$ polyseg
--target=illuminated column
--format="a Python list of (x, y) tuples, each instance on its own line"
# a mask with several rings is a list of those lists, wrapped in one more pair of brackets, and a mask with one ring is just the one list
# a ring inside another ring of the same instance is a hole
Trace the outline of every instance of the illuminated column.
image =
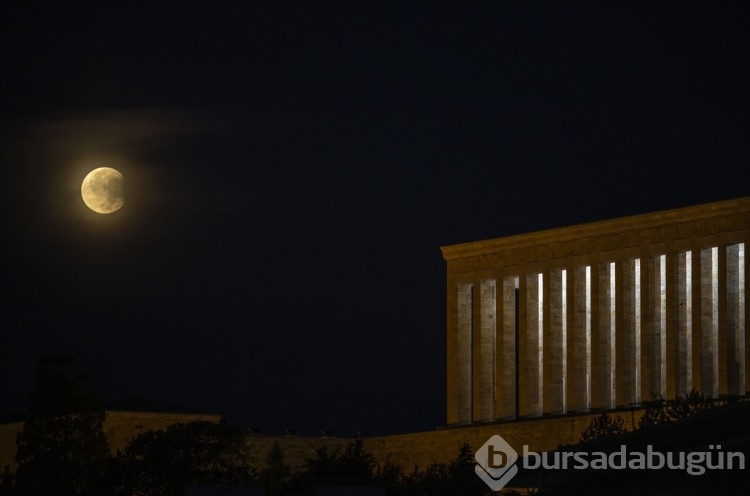
[(639, 386), (640, 394), (640, 401), (642, 402), (651, 400), (652, 384), (652, 370), (653, 362), (652, 358), (653, 352), (653, 328), (652, 321), (653, 313), (651, 291), (651, 276), (653, 269), (653, 263), (648, 255), (648, 249), (644, 246), (641, 251), (642, 256), (640, 268), (641, 282), (640, 286), (641, 316), (640, 357), (640, 382)]
[(644, 383), (649, 388), (641, 392), (644, 399), (651, 400), (666, 398), (666, 382), (665, 377), (666, 359), (666, 255), (649, 256), (648, 263), (648, 295), (649, 305), (648, 324), (642, 340), (643, 368), (649, 371), (648, 379)]
[(692, 300), (691, 311), (692, 309), (692, 347), (691, 366), (692, 388), (703, 393), (708, 393), (702, 388), (703, 350), (702, 307), (702, 257), (700, 251), (693, 251), (691, 257), (692, 261), (691, 276), (692, 282), (691, 286)]
[(677, 397), (676, 384), (678, 364), (678, 343), (679, 339), (678, 324), (677, 297), (678, 290), (677, 281), (677, 254), (670, 253), (665, 257), (666, 265), (666, 340), (665, 366), (666, 398), (671, 399)]
[(622, 325), (617, 330), (616, 339), (617, 367), (617, 405), (628, 405), (640, 402), (640, 371), (641, 306), (640, 297), (640, 259), (623, 260), (620, 282), (617, 287), (621, 290), (617, 292), (618, 301), (621, 305)]
[(496, 334), (497, 330), (496, 321), (496, 280), (482, 280), (479, 286), (479, 305), (475, 307), (475, 311), (479, 314), (474, 316), (475, 321), (479, 322), (479, 331), (473, 346), (474, 356), (474, 395), (473, 405), (474, 421), (486, 421), (494, 419), (495, 393), (495, 366)]
[[(745, 251), (746, 243), (741, 243), (739, 254), (739, 270), (740, 274), (738, 283), (740, 288), (738, 298), (739, 312), (738, 316), (739, 322), (739, 331), (744, 347), (745, 353), (744, 362), (745, 366), (744, 377), (745, 386), (743, 390), (746, 392), (748, 388), (748, 381), (750, 381), (750, 343), (747, 342), (746, 311), (746, 289), (750, 280), (747, 269)], [(750, 240), (750, 228), (745, 238)]]
[[(591, 266), (576, 266), (572, 272), (572, 320), (572, 332), (568, 332), (567, 387), (567, 411), (582, 411), (590, 409), (591, 381)], [(571, 278), (571, 274), (568, 274), (568, 282)]]
[(745, 345), (745, 264), (744, 243), (727, 246), (726, 251), (726, 323), (728, 347), (727, 368), (728, 393), (734, 395), (745, 394)]
[(529, 345), (528, 341), (527, 324), (528, 319), (527, 312), (528, 275), (522, 272), (519, 278), (519, 285), (517, 293), (517, 299), (518, 311), (517, 316), (518, 320), (517, 325), (517, 370), (518, 374), (516, 383), (517, 391), (516, 406), (517, 404), (517, 417), (524, 417), (529, 416), (529, 397), (530, 393), (529, 386), (529, 368), (528, 351)]
[(469, 283), (458, 284), (457, 317), (456, 370), (456, 390), (457, 404), (456, 408), (457, 422), (470, 422), (472, 418), (472, 365), (473, 285)]
[(687, 251), (678, 254), (676, 268), (677, 290), (677, 360), (675, 389), (675, 395), (684, 396), (692, 389), (692, 290), (692, 251)]
[(501, 319), (502, 325), (501, 332), (498, 338), (498, 366), (496, 372), (497, 382), (499, 386), (496, 394), (497, 402), (496, 417), (501, 418), (515, 418), (517, 414), (516, 409), (516, 345), (517, 311), (516, 292), (518, 285), (518, 276), (507, 276), (502, 279), (502, 314)]
[(642, 400), (642, 392), (641, 388), (642, 380), (642, 373), (641, 368), (642, 360), (641, 356), (642, 336), (642, 316), (643, 312), (642, 305), (642, 294), (641, 261), (639, 258), (634, 261), (634, 287), (632, 296), (634, 312), (633, 321), (633, 329), (634, 335), (633, 339), (634, 347), (633, 365), (634, 369), (634, 382), (633, 399), (634, 403), (640, 403)]
[(616, 364), (614, 359), (615, 345), (615, 299), (616, 295), (615, 286), (615, 263), (600, 263), (598, 273), (597, 307), (598, 312), (597, 324), (594, 328), (596, 334), (592, 336), (592, 407), (613, 408), (615, 404), (615, 382)]
[(599, 324), (600, 312), (600, 300), (599, 296), (600, 288), (600, 278), (599, 274), (601, 264), (595, 263), (590, 266), (590, 294), (591, 308), (590, 361), (590, 405), (593, 409), (607, 407), (608, 405), (604, 397), (604, 389), (603, 387), (606, 364), (602, 364), (603, 356), (600, 351), (601, 345), (599, 338), (600, 330)]
[(718, 377), (718, 355), (717, 351), (718, 345), (718, 247), (701, 250), (701, 368), (700, 391), (712, 397), (718, 397), (719, 386)]
[(525, 411), (526, 416), (542, 416), (543, 400), (543, 392), (542, 388), (543, 376), (542, 360), (543, 344), (543, 286), (543, 274), (526, 274), (526, 295), (525, 328), (522, 332), (525, 336), (525, 353), (522, 359), (524, 363), (522, 368), (525, 372), (525, 380), (521, 386), (522, 391), (526, 391), (525, 404), (521, 406)]
[(716, 351), (717, 357), (717, 364), (716, 373), (718, 381), (718, 395), (726, 395), (728, 392), (728, 373), (729, 369), (728, 362), (729, 338), (727, 326), (727, 306), (726, 297), (728, 293), (727, 288), (727, 252), (726, 247), (716, 248), (716, 254), (718, 258), (717, 269), (717, 281), (718, 283), (716, 304), (718, 312), (717, 343)]
[(545, 294), (544, 299), (545, 321), (548, 321), (547, 331), (544, 335), (543, 344), (543, 404), (545, 413), (565, 413), (566, 367), (566, 352), (567, 310), (566, 281), (567, 273), (566, 269), (554, 269), (544, 274), (544, 279), (548, 282), (544, 284)]

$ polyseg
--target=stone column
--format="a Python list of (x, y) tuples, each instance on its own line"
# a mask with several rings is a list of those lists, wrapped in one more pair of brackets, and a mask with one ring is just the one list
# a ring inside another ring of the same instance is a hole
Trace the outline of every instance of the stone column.
[(529, 347), (527, 327), (528, 275), (522, 270), (519, 275), (518, 302), (518, 330), (517, 339), (518, 343), (517, 352), (518, 380), (517, 378), (517, 408), (519, 417), (528, 417), (531, 413), (529, 406), (529, 399), (531, 395), (530, 388), (531, 381), (529, 377), (530, 373), (529, 354)]
[(674, 399), (677, 395), (676, 386), (677, 382), (679, 353), (679, 338), (677, 302), (678, 289), (677, 278), (677, 254), (671, 252), (666, 254), (666, 340), (666, 362), (665, 366), (666, 396), (667, 399)]
[(649, 324), (644, 349), (647, 355), (644, 360), (647, 364), (650, 372), (648, 395), (649, 400), (666, 399), (666, 382), (665, 378), (666, 366), (666, 272), (665, 255), (657, 254), (649, 257), (649, 301), (650, 305)]
[[(606, 357), (602, 348), (600, 319), (602, 319), (601, 314), (601, 306), (600, 291), (601, 282), (600, 269), (601, 265), (595, 262), (590, 266), (591, 284), (591, 389), (591, 408), (608, 408), (608, 403), (606, 395), (607, 390), (606, 386), (609, 369), (608, 365), (605, 361)], [(606, 315), (602, 318), (606, 319)]]
[(692, 317), (691, 322), (692, 344), (691, 348), (692, 388), (707, 395), (709, 392), (703, 389), (702, 381), (703, 341), (702, 316), (702, 274), (701, 251), (696, 249), (692, 253), (691, 259), (692, 267), (691, 271), (692, 279), (691, 291), (692, 301), (691, 307)]
[(459, 325), (457, 316), (459, 293), (459, 287), (452, 277), (449, 270), (448, 275), (446, 289), (446, 321), (447, 325), (446, 374), (446, 386), (447, 390), (446, 407), (446, 419), (448, 424), (453, 424), (459, 422), (458, 392), (459, 388), (458, 373), (458, 333)]
[(641, 246), (641, 282), (640, 295), (642, 306), (641, 318), (640, 381), (640, 393), (641, 401), (650, 401), (654, 399), (654, 328), (653, 319), (654, 315), (653, 304), (653, 277), (654, 263), (647, 246)]
[(685, 396), (692, 388), (692, 257), (692, 251), (685, 251), (677, 254), (676, 265), (677, 295), (677, 360), (675, 393), (679, 396)]
[(727, 274), (727, 252), (725, 246), (721, 246), (715, 251), (718, 257), (717, 272), (718, 285), (717, 292), (718, 328), (717, 329), (717, 359), (718, 391), (719, 395), (726, 395), (728, 392), (728, 386), (729, 366), (728, 361), (729, 339), (727, 325)]
[(590, 409), (590, 375), (591, 359), (590, 355), (591, 347), (591, 282), (590, 265), (581, 265), (568, 269), (568, 280), (573, 282), (568, 286), (572, 295), (571, 316), (572, 325), (568, 332), (567, 387), (567, 405), (568, 411), (584, 411)]
[[(741, 272), (739, 283), (741, 288), (739, 299), (739, 305), (741, 313), (741, 318), (740, 333), (742, 334), (745, 345), (744, 350), (745, 355), (744, 360), (744, 372), (745, 384), (743, 392), (748, 391), (748, 382), (750, 382), (750, 342), (748, 342), (746, 315), (747, 309), (746, 310), (747, 299), (746, 292), (750, 279), (750, 275), (747, 269), (747, 263), (746, 251), (749, 243), (745, 242), (741, 244), (740, 260)], [(744, 239), (750, 242), (750, 229), (746, 229)], [(746, 224), (750, 225), (750, 218), (749, 222)]]
[(478, 332), (475, 332), (475, 336), (473, 349), (474, 353), (474, 379), (473, 383), (474, 389), (474, 421), (487, 421), (495, 419), (495, 359), (497, 327), (496, 322), (496, 281), (492, 279), (481, 280), (479, 287), (479, 305), (474, 305), (475, 321), (479, 323)]
[(524, 365), (521, 370), (525, 372), (522, 376), (520, 387), (522, 392), (526, 393), (525, 401), (522, 405), (526, 416), (541, 416), (543, 411), (542, 384), (543, 380), (542, 359), (541, 354), (543, 343), (543, 288), (542, 274), (536, 273), (526, 274), (526, 291), (522, 291), (525, 295), (525, 328), (522, 328), (522, 333), (525, 337), (525, 350), (520, 351)]
[(470, 422), (472, 418), (472, 350), (473, 324), (473, 283), (460, 283), (457, 289), (458, 293), (457, 306), (457, 329), (455, 378), (456, 386), (456, 414), (455, 421), (459, 423)]
[(617, 266), (622, 268), (616, 272), (621, 276), (617, 278), (617, 301), (621, 318), (621, 324), (617, 330), (616, 354), (617, 358), (617, 404), (627, 406), (639, 402), (640, 378), (640, 362), (639, 364), (641, 315), (640, 294), (640, 259), (627, 259)]
[(504, 276), (502, 280), (502, 293), (498, 309), (501, 313), (499, 320), (501, 326), (497, 341), (497, 360), (496, 381), (498, 385), (496, 394), (497, 402), (496, 417), (501, 418), (515, 418), (517, 414), (515, 406), (516, 390), (516, 369), (517, 365), (516, 354), (516, 289), (518, 278), (514, 276)]
[(613, 353), (615, 328), (614, 324), (615, 316), (614, 300), (615, 296), (614, 288), (615, 276), (611, 262), (598, 263), (598, 273), (595, 279), (598, 286), (595, 291), (597, 300), (596, 309), (596, 323), (593, 328), (592, 341), (592, 408), (611, 408), (615, 407), (614, 396), (615, 390), (614, 379), (616, 371), (616, 365), (613, 359)]
[(543, 343), (543, 379), (543, 404), (545, 413), (564, 413), (565, 395), (565, 345), (563, 341), (567, 328), (567, 297), (565, 293), (567, 273), (566, 269), (553, 269), (544, 273), (544, 322), (548, 323), (545, 328)]
[(728, 338), (728, 393), (734, 395), (745, 394), (745, 343), (744, 272), (744, 244), (735, 244), (726, 247), (726, 323)]
[(700, 391), (711, 397), (718, 397), (718, 332), (718, 248), (701, 249), (701, 372)]

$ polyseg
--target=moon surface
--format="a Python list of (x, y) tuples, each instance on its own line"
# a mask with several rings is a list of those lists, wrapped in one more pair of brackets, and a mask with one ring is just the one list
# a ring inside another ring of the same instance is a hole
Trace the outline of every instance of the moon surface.
[(120, 209), (125, 203), (123, 187), (124, 176), (117, 170), (109, 167), (100, 167), (89, 172), (84, 179), (81, 186), (81, 193), (83, 201), (89, 209), (100, 214), (110, 214)]

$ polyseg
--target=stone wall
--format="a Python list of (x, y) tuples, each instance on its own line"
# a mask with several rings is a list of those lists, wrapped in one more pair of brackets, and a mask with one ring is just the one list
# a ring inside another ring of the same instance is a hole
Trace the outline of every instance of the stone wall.
[[(432, 463), (446, 463), (456, 458), (462, 445), (467, 442), (475, 452), (493, 435), (500, 435), (520, 453), (524, 444), (528, 445), (530, 451), (540, 452), (554, 450), (561, 445), (578, 443), (583, 431), (600, 412), (592, 412), (585, 414), (471, 425), (460, 427), (448, 427), (430, 431), (363, 438), (364, 448), (381, 463), (388, 459), (402, 467), (407, 475), (416, 470), (423, 470)], [(265, 457), (276, 441), (284, 452), (286, 462), (297, 472), (304, 464), (306, 459), (314, 457), (316, 448), (327, 446), (332, 450), (345, 448), (353, 439), (348, 438), (256, 435), (249, 435), (248, 440), (249, 458), (256, 467), (265, 467)], [(642, 408), (632, 410), (606, 412), (613, 418), (622, 418), (626, 429), (635, 427), (643, 413)]]
[(203, 421), (218, 423), (222, 420), (220, 414), (182, 413), (144, 412), (132, 411), (107, 411), (104, 426), (104, 431), (108, 441), (110, 452), (115, 453), (126, 446), (133, 438), (142, 433), (151, 430), (165, 430), (172, 425), (194, 421)]
[[(175, 424), (196, 421), (220, 422), (221, 416), (217, 414), (145, 412), (131, 411), (107, 411), (103, 428), (108, 441), (110, 452), (114, 454), (119, 450), (123, 448), (135, 437), (141, 433), (150, 430), (164, 430)], [(19, 420), (0, 424), (0, 474), (5, 473), (7, 467), (7, 471), (14, 473), (17, 467), (15, 460), (17, 434), (23, 430), (23, 421)]]
[[(493, 435), (499, 434), (520, 453), (524, 444), (532, 451), (547, 451), (556, 449), (559, 445), (576, 443), (580, 438), (582, 432), (601, 411), (584, 414), (550, 417), (443, 428), (430, 431), (363, 438), (364, 448), (381, 463), (388, 459), (402, 467), (407, 474), (415, 470), (423, 470), (432, 463), (446, 463), (455, 459), (462, 445), (467, 442), (474, 452)], [(265, 468), (266, 458), (274, 443), (278, 443), (284, 452), (284, 461), (296, 472), (301, 470), (307, 459), (315, 457), (315, 449), (327, 446), (330, 450), (343, 449), (355, 439), (339, 437), (312, 437), (292, 435), (269, 435), (247, 433), (247, 459), (249, 464), (259, 469)], [(104, 428), (112, 454), (124, 447), (130, 439), (147, 430), (165, 429), (174, 424), (196, 420), (219, 422), (219, 415), (140, 412), (107, 412)], [(11, 472), (15, 472), (15, 435), (23, 429), (23, 421), (0, 424), (0, 470), (8, 464)], [(609, 416), (622, 418), (627, 429), (631, 429), (638, 422), (644, 410), (637, 409), (628, 411), (608, 411)]]

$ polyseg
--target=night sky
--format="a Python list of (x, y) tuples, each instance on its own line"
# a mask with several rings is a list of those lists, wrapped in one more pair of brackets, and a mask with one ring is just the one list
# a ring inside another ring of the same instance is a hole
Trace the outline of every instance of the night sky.
[[(0, 415), (25, 411), (35, 363), (44, 354), (72, 353), (91, 375), (94, 389), (108, 402), (135, 396), (223, 414), (228, 422), (279, 434), (289, 427), (303, 434), (388, 433), (432, 429), (445, 423), (445, 268), (440, 246), (744, 196), (750, 192), (746, 178), (750, 155), (750, 5), (685, 2), (570, 5), (493, 2), (270, 2), (97, 3), (83, 10), (64, 3), (13, 2), (0, 11), (0, 135), (1, 193)], [(103, 164), (119, 169), (126, 178), (127, 204), (113, 215), (99, 215), (87, 210), (80, 198), (80, 184), (87, 171)]]

